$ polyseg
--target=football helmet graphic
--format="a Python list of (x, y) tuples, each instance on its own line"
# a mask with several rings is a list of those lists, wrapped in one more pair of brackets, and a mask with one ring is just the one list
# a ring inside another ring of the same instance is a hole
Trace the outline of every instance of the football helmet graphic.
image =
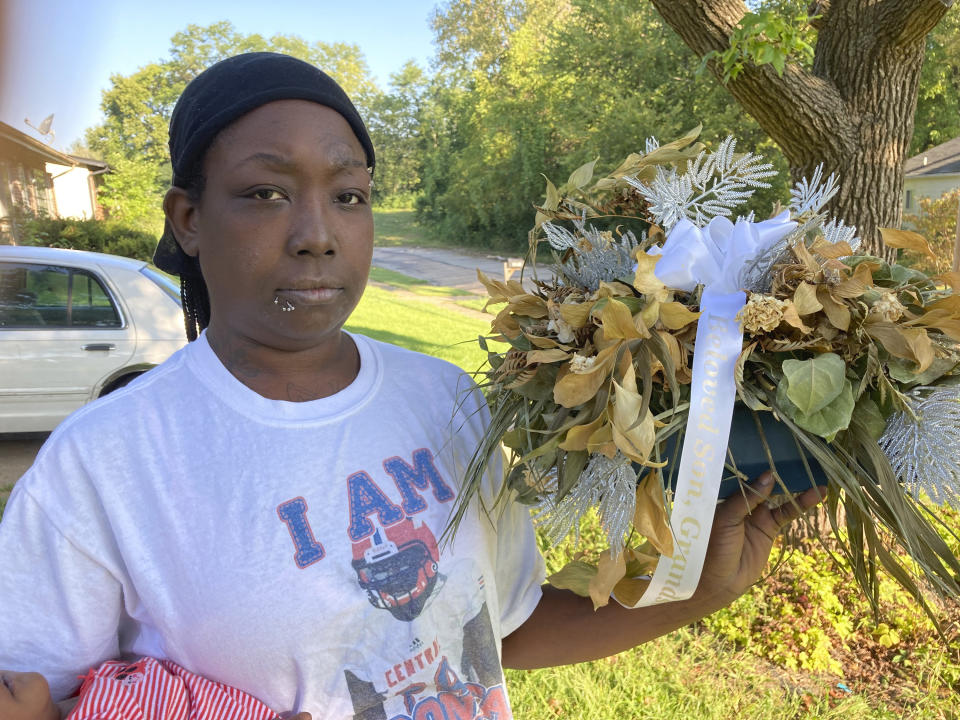
[(412, 519), (408, 517), (387, 528), (378, 527), (372, 535), (354, 544), (352, 565), (357, 574), (358, 581), (373, 606), (388, 610), (396, 619), (408, 622), (418, 617), (437, 582), (439, 553), (434, 535), (425, 523), (416, 528)]

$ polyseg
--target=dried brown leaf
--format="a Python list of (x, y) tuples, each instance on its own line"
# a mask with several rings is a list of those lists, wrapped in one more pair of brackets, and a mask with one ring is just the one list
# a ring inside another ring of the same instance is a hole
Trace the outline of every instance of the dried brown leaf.
[(690, 311), (683, 303), (677, 302), (666, 302), (660, 304), (659, 314), (659, 318), (662, 324), (667, 328), (671, 330), (677, 330), (685, 327), (698, 319), (702, 313)]
[(937, 256), (930, 247), (928, 241), (921, 235), (915, 232), (891, 228), (879, 228), (883, 242), (887, 247), (892, 248), (903, 249), (920, 253), (932, 259), (936, 260)]
[(805, 335), (813, 332), (813, 328), (804, 324), (794, 303), (788, 300), (783, 312), (783, 321), (795, 328), (801, 331)]
[(817, 290), (817, 296), (828, 319), (833, 326), (845, 332), (849, 329), (851, 318), (850, 311), (846, 304), (835, 299), (831, 294), (830, 289), (826, 286), (820, 285)]
[(598, 353), (592, 366), (588, 372), (580, 373), (569, 372), (558, 379), (554, 387), (554, 401), (565, 407), (572, 408), (584, 403), (593, 398), (601, 386), (607, 379), (612, 369), (616, 356), (618, 345), (611, 345)]
[(595, 610), (608, 604), (614, 587), (625, 576), (626, 564), (622, 551), (615, 559), (608, 550), (600, 555), (596, 574), (589, 581), (589, 592)]
[(627, 305), (614, 298), (610, 298), (602, 309), (600, 317), (605, 339), (620, 339), (629, 340), (649, 337), (649, 333), (643, 325), (643, 334), (639, 331), (630, 310)]
[(672, 557), (674, 549), (673, 537), (664, 503), (664, 495), (658, 472), (650, 471), (637, 489), (636, 498), (636, 503), (633, 521), (635, 529), (642, 535), (663, 555)]
[(543, 350), (535, 350), (527, 352), (527, 363), (550, 363), (560, 361), (568, 360), (570, 356), (569, 352), (559, 349), (547, 349)]
[(817, 290), (815, 286), (805, 282), (801, 282), (794, 294), (793, 303), (799, 316), (807, 316), (820, 310), (824, 307), (817, 298)]

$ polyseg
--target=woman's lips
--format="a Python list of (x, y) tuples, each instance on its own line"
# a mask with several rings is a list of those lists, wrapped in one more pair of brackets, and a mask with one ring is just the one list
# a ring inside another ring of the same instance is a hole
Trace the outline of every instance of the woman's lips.
[(315, 288), (293, 289), (278, 289), (277, 296), (282, 300), (286, 300), (296, 305), (300, 305), (323, 304), (336, 299), (343, 292), (343, 288), (333, 287), (317, 287)]

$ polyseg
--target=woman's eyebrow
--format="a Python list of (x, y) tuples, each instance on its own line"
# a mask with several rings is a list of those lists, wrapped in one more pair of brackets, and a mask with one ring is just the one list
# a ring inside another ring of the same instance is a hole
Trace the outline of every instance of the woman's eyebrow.
[[(297, 169), (297, 162), (285, 156), (267, 152), (255, 152), (237, 163), (237, 167), (252, 163), (256, 163), (267, 166), (278, 171), (291, 173)], [(351, 155), (337, 153), (330, 160), (331, 166), (334, 172), (340, 172), (359, 168), (366, 169), (366, 162)]]
[(331, 157), (331, 165), (335, 171), (341, 171), (355, 169), (357, 168), (366, 169), (367, 163), (351, 155), (338, 155)]
[(295, 167), (295, 163), (285, 156), (264, 152), (256, 152), (237, 163), (237, 167), (251, 163), (257, 163), (269, 166), (275, 169), (283, 171), (292, 171)]

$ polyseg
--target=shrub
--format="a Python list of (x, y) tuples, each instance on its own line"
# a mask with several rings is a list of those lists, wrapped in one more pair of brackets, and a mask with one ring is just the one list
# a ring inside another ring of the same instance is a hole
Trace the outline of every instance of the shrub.
[(945, 193), (939, 198), (920, 197), (918, 203), (920, 212), (915, 215), (905, 215), (904, 222), (926, 238), (937, 257), (936, 261), (925, 259), (914, 264), (929, 272), (944, 272), (950, 270), (952, 264), (957, 227), (958, 207), (960, 200), (960, 188)]
[(67, 248), (113, 254), (148, 261), (152, 258), (158, 238), (151, 234), (114, 221), (63, 219), (43, 217), (28, 220), (23, 226), (21, 245)]

